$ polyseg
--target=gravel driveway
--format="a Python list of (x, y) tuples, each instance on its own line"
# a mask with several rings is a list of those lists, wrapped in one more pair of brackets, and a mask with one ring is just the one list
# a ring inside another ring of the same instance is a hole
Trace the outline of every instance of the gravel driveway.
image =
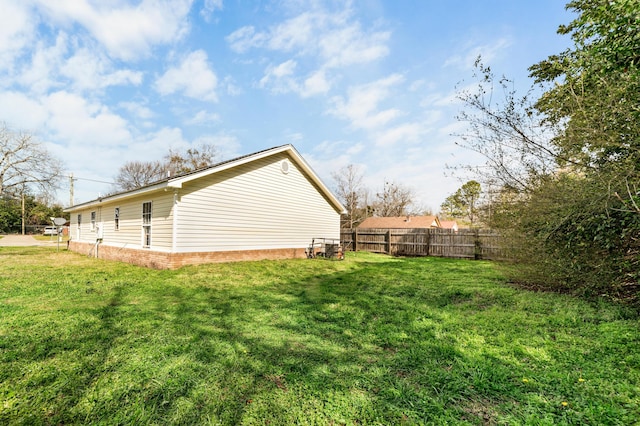
[(29, 235), (22, 235), (10, 234), (8, 235), (3, 235), (0, 239), (0, 246), (48, 246), (56, 243), (55, 238), (50, 241), (39, 241)]

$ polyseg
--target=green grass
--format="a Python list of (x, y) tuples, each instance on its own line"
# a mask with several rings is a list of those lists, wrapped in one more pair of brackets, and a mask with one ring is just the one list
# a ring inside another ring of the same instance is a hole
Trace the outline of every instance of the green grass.
[(627, 308), (603, 303), (592, 303), (564, 295), (529, 292), (509, 287), (492, 263), (429, 258), (402, 259), (363, 253), (349, 254), (345, 261), (301, 260), (206, 265), (171, 271), (156, 271), (114, 262), (107, 262), (49, 248), (0, 248), (0, 424), (351, 424), (613, 424), (637, 424), (640, 414), (640, 332), (638, 315)]

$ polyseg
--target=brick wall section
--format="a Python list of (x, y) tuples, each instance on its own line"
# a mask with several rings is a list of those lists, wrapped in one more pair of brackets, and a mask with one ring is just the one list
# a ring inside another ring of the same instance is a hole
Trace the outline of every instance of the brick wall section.
[[(186, 265), (191, 265), (237, 261), (268, 260), (302, 258), (306, 258), (305, 249), (299, 248), (217, 252), (175, 253), (160, 252), (144, 249), (136, 249), (122, 248), (104, 245), (97, 246), (98, 258), (125, 262), (155, 269), (176, 269)], [(96, 256), (96, 248), (93, 244), (71, 241), (69, 245), (69, 250), (94, 257)]]

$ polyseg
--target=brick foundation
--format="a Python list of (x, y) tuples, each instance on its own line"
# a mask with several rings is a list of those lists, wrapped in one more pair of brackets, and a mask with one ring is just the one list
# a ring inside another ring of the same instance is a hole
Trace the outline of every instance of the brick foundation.
[[(240, 261), (267, 260), (302, 258), (306, 257), (305, 248), (273, 249), (236, 251), (214, 252), (174, 253), (154, 251), (146, 249), (133, 249), (102, 245), (97, 246), (98, 258), (108, 260), (120, 261), (155, 269), (176, 269), (186, 265)], [(96, 256), (94, 244), (71, 241), (68, 246), (71, 251)]]

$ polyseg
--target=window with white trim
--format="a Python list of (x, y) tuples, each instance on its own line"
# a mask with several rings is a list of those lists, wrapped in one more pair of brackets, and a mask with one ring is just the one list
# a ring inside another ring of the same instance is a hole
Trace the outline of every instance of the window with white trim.
[(92, 211), (90, 214), (91, 219), (90, 226), (91, 231), (95, 231), (96, 227), (96, 211)]
[(119, 230), (120, 213), (120, 209), (119, 207), (115, 207), (114, 212), (114, 230), (117, 231)]
[(142, 229), (143, 247), (147, 248), (151, 246), (151, 230), (152, 208), (152, 202), (144, 202), (142, 206)]

